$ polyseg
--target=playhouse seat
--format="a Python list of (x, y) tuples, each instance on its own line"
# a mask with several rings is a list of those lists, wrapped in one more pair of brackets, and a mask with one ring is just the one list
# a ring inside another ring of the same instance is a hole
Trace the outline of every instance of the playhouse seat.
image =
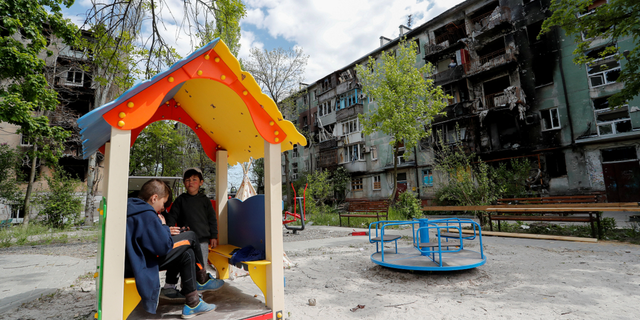
[(136, 307), (141, 300), (141, 298), (137, 291), (135, 280), (135, 278), (125, 278), (124, 281), (123, 309), (123, 319), (127, 319), (127, 318)]
[[(239, 247), (228, 244), (225, 245), (220, 245), (215, 248), (210, 248), (209, 251), (208, 260), (215, 266), (218, 273), (218, 279), (229, 279), (229, 260), (232, 256), (232, 252), (236, 249), (240, 249)], [(267, 285), (266, 268), (272, 262), (265, 260), (257, 260), (255, 261), (242, 261), (241, 263), (248, 266), (247, 267), (250, 277), (262, 292), (266, 302), (267, 298), (266, 289)]]

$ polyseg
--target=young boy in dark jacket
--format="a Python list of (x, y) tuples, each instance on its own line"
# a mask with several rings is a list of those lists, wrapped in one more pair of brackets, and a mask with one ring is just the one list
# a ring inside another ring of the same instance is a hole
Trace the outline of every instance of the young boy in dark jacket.
[(190, 232), (185, 232), (181, 234), (179, 228), (170, 228), (166, 225), (164, 217), (157, 213), (164, 209), (164, 204), (168, 199), (170, 191), (167, 185), (159, 179), (152, 179), (144, 184), (137, 198), (128, 199), (127, 214), (125, 272), (125, 277), (135, 277), (137, 290), (141, 297), (141, 302), (145, 310), (150, 313), (155, 314), (160, 290), (159, 269), (174, 270), (182, 274), (182, 289), (186, 302), (182, 314), (182, 318), (190, 318), (198, 314), (209, 312), (215, 310), (216, 306), (205, 302), (198, 296), (198, 290), (202, 291), (215, 290), (220, 288), (219, 284), (211, 280), (202, 263), (200, 248), (194, 233)]
[(187, 192), (180, 195), (172, 204), (167, 221), (170, 226), (186, 227), (195, 232), (201, 245), (201, 250), (203, 254), (203, 259), (206, 263), (208, 260), (209, 247), (214, 248), (218, 246), (218, 232), (217, 217), (211, 202), (200, 190), (203, 184), (203, 177), (201, 173), (194, 169), (188, 169), (183, 176), (183, 182)]

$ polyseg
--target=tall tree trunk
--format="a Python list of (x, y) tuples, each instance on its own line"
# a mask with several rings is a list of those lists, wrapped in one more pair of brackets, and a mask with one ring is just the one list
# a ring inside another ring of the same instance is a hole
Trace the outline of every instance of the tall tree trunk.
[(28, 185), (26, 192), (24, 203), (23, 224), (26, 227), (29, 223), (30, 201), (31, 196), (34, 182), (35, 178), (37, 159), (35, 155), (37, 150), (37, 146), (34, 142), (33, 150), (34, 156), (33, 154), (30, 173)]
[(393, 155), (394, 153), (394, 157), (393, 183), (393, 190), (391, 196), (390, 203), (391, 205), (395, 204), (396, 199), (397, 187), (397, 177), (398, 157), (398, 146), (397, 141), (394, 146), (394, 150)]
[(92, 225), (93, 221), (94, 213), (95, 209), (94, 202), (94, 194), (93, 189), (95, 180), (95, 175), (97, 175), (98, 171), (96, 164), (96, 153), (94, 152), (89, 158), (88, 162), (87, 183), (85, 203), (85, 225)]

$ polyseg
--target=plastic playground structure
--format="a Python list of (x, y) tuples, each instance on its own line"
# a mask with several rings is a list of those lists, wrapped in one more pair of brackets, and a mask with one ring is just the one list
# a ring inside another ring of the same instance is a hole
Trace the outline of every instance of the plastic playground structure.
[[(408, 270), (427, 271), (450, 271), (476, 268), (486, 263), (486, 257), (483, 251), (481, 230), (480, 225), (471, 219), (450, 218), (432, 220), (426, 219), (416, 219), (412, 221), (382, 221), (371, 223), (369, 227), (369, 243), (376, 243), (376, 252), (371, 255), (371, 260), (375, 263), (385, 267)], [(412, 231), (412, 247), (398, 248), (397, 242), (402, 236), (388, 234), (389, 227), (400, 226), (406, 226), (411, 225)], [(469, 241), (479, 241), (479, 252), (465, 248), (465, 243), (468, 247)], [(395, 249), (384, 249), (384, 243), (395, 242)], [(470, 227), (473, 232), (468, 234), (461, 231), (466, 227)]]

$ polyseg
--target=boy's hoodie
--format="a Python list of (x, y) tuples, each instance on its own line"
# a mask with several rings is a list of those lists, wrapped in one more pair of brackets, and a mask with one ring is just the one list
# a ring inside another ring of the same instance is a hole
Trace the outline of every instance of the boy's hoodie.
[(195, 232), (200, 242), (205, 242), (211, 239), (217, 239), (218, 233), (217, 217), (210, 200), (202, 192), (195, 195), (191, 195), (187, 193), (183, 193), (175, 200), (171, 206), (168, 217), (165, 216), (167, 224), (172, 226), (176, 225), (181, 227), (188, 226), (190, 230)]
[(127, 208), (126, 246), (125, 265), (125, 270), (132, 272), (135, 278), (137, 290), (141, 297), (141, 301), (145, 310), (150, 313), (155, 314), (158, 303), (160, 288), (158, 257), (166, 255), (173, 247), (173, 242), (170, 232), (169, 227), (161, 224), (161, 222), (152, 206), (138, 198), (129, 198)]

